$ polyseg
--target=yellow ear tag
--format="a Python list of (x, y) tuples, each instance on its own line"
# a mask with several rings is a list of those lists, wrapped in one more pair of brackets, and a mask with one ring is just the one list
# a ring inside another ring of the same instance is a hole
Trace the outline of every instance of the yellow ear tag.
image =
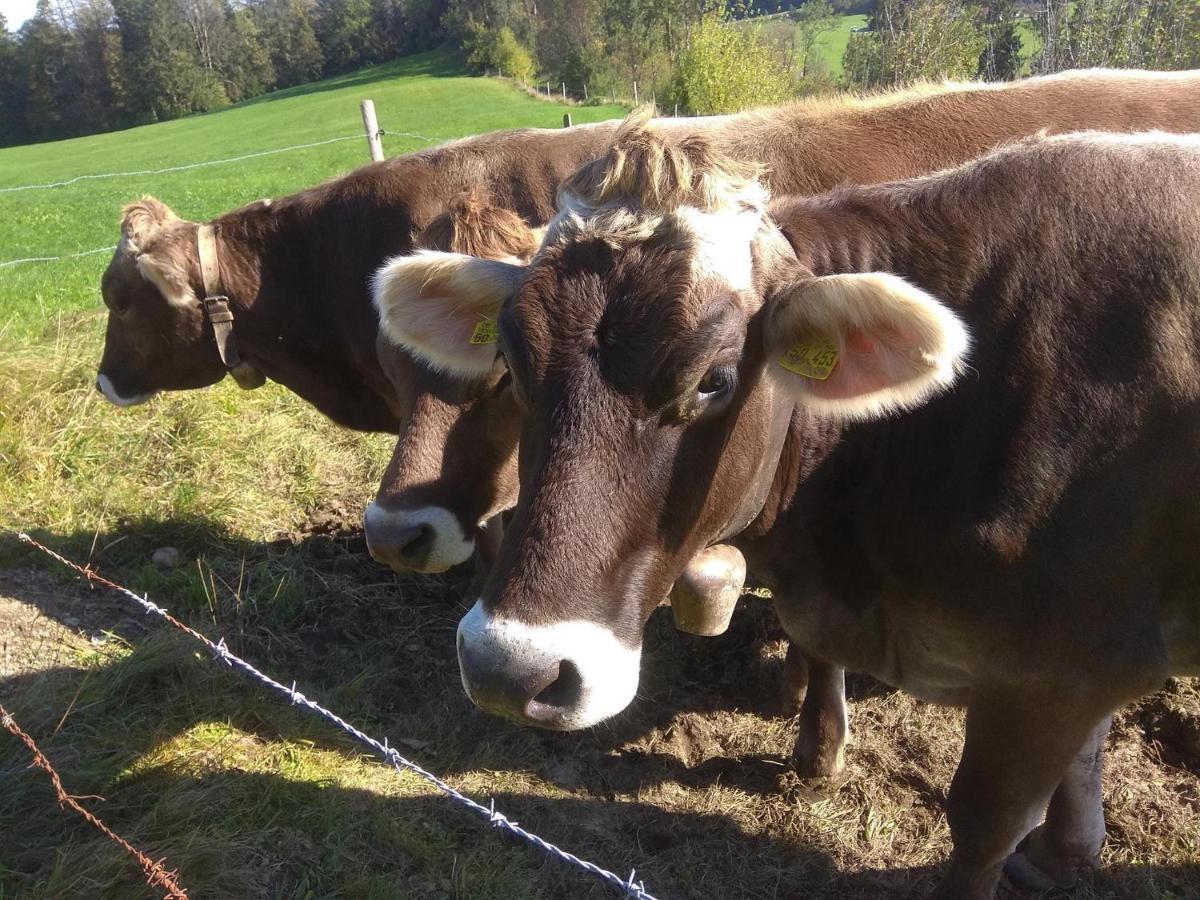
[(496, 344), (499, 335), (497, 323), (493, 320), (489, 319), (483, 319), (478, 322), (473, 331), (469, 340), (470, 345), (479, 345)]
[(836, 345), (824, 338), (814, 338), (810, 340), (798, 342), (791, 347), (781, 359), (780, 364), (786, 369), (807, 378), (824, 381), (830, 376), (839, 359), (839, 352)]

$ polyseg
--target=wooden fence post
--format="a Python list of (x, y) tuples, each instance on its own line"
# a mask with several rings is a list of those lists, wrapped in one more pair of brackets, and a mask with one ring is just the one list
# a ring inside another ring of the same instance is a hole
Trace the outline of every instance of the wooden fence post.
[(584, 97), (585, 103), (589, 98), (587, 85), (585, 81), (583, 88)]
[(564, 113), (563, 118), (563, 127), (568, 128), (572, 126), (572, 118), (570, 113)]
[(371, 156), (372, 162), (380, 162), (384, 160), (384, 154), (373, 101), (365, 98), (360, 105), (362, 118)]
[(561, 85), (562, 92), (562, 96), (564, 103), (567, 99), (565, 85), (565, 81)]
[(637, 83), (635, 80), (633, 83), (633, 94), (634, 106), (638, 105), (638, 94)]

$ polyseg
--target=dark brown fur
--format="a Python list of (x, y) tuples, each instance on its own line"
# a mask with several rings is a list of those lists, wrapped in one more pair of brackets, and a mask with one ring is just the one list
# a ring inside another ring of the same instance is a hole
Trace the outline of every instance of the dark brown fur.
[[(527, 415), (521, 438), (522, 492), (482, 602), (490, 617), (546, 628), (573, 619), (601, 623), (629, 646), (639, 645), (641, 626), (696, 549), (731, 538), (773, 590), (786, 630), (804, 650), (968, 711), (965, 750), (947, 805), (956, 850), (941, 897), (991, 898), (1001, 865), (1052, 798), (1049, 815), (1017, 862), (1063, 881), (1099, 859), (1099, 761), (1108, 713), (1176, 674), (1200, 673), (1200, 513), (1189, 499), (1200, 493), (1200, 207), (1200, 141), (1121, 143), (1105, 135), (1033, 141), (934, 178), (775, 203), (785, 239), (759, 232), (755, 290), (737, 295), (717, 281), (687, 278), (664, 290), (673, 272), (687, 272), (677, 241), (657, 235), (620, 247), (590, 236), (544, 251), (501, 317), (505, 348)], [(875, 270), (904, 276), (957, 312), (974, 336), (968, 367), (950, 391), (903, 415), (845, 426), (793, 410), (793, 399), (767, 378), (764, 324), (774, 295), (817, 275)], [(737, 393), (713, 415), (696, 405), (700, 378), (732, 360), (738, 371)], [(566, 706), (574, 695), (523, 672), (504, 712), (526, 717), (528, 684)], [(506, 704), (503, 667), (486, 669), (492, 703)]]

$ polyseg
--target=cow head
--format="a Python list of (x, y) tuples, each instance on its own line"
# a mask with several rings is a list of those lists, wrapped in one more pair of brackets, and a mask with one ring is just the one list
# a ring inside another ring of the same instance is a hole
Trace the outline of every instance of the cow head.
[(966, 345), (965, 332), (952, 314), (926, 293), (887, 274), (816, 276), (804, 268), (765, 212), (766, 195), (753, 173), (719, 158), (697, 138), (671, 143), (636, 118), (625, 123), (609, 153), (569, 178), (543, 245), (529, 267), (446, 255), (418, 257), (406, 274), (436, 298), (439, 286), (454, 286), (456, 305), (411, 303), (391, 316), (390, 333), (413, 351), (448, 371), (482, 376), (493, 371), (495, 351), (471, 342), (482, 322), (498, 322), (498, 343), (522, 411), (519, 500), (484, 592), (459, 625), (458, 648), (464, 687), (479, 706), (522, 722), (562, 729), (585, 727), (621, 711), (637, 690), (642, 625), (696, 552), (737, 533), (758, 515), (775, 473), (781, 440), (797, 401), (821, 416), (863, 420), (915, 405), (950, 381)]
[[(517, 488), (516, 451), (520, 420), (503, 366), (495, 365), (495, 337), (479, 345), (492, 357), (485, 369), (466, 378), (448, 377), (442, 367), (425, 365), (391, 342), (387, 327), (390, 311), (411, 304), (430, 304), (454, 299), (436, 284), (391, 276), (392, 271), (404, 267), (405, 256), (385, 264), (377, 277), (376, 299), (384, 324), (377, 343), (378, 357), (396, 392), (403, 427), (375, 500), (367, 507), (364, 525), (371, 556), (397, 571), (441, 572), (470, 558), (490, 518), (515, 504)], [(422, 231), (415, 242), (419, 251), (440, 251), (520, 263), (528, 260), (537, 248), (540, 235), (514, 212), (492, 205), (477, 189), (456, 196)]]
[(108, 313), (104, 352), (98, 371), (97, 386), (111, 403), (124, 406), (144, 402), (162, 390), (187, 389), (210, 385), (223, 378), (227, 370), (223, 364), (192, 285), (198, 264), (195, 247), (197, 224), (182, 220), (159, 200), (149, 197), (125, 207), (121, 225), (121, 240), (100, 285)]

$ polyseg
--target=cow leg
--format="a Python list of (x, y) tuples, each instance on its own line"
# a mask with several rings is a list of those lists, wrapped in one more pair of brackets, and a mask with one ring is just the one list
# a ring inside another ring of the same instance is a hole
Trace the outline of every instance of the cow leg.
[(1032, 831), (1026, 843), (1007, 861), (1009, 877), (1025, 886), (1039, 891), (1074, 886), (1081, 871), (1098, 866), (1100, 853), (1106, 834), (1102, 801), (1102, 765), (1105, 740), (1111, 724), (1111, 717), (1106, 717), (1077, 754), (1051, 799), (1044, 823)]
[(968, 705), (964, 752), (949, 793), (947, 812), (955, 844), (950, 868), (936, 895), (944, 900), (992, 900), (1004, 861), (1012, 854), (1019, 840), (1032, 830), (1081, 748), (1090, 740), (1109, 711), (1079, 698), (1040, 693), (1033, 695), (981, 698)]
[(783, 665), (782, 680), (780, 687), (780, 708), (784, 716), (795, 716), (800, 712), (806, 696), (809, 682), (809, 669), (806, 656), (793, 642), (789, 641)]
[[(846, 707), (844, 669), (819, 659), (807, 658), (807, 688), (800, 713), (800, 730), (793, 754), (793, 764), (802, 777), (831, 777), (841, 772), (844, 767), (844, 751), (848, 733), (848, 724)], [(789, 645), (789, 658), (794, 648)]]

